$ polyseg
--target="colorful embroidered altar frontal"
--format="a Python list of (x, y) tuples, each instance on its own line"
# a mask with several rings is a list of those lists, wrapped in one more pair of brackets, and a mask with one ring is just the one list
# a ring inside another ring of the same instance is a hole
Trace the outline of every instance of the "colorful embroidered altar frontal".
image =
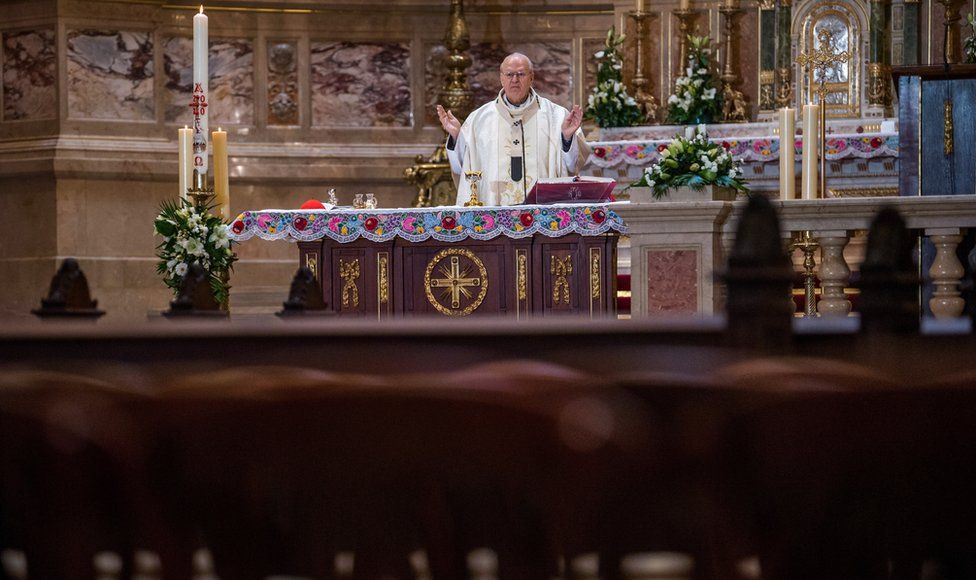
[[(659, 161), (661, 151), (667, 147), (671, 140), (600, 142), (591, 143), (592, 152), (587, 164), (602, 168), (611, 168), (625, 163), (631, 165), (649, 165)], [(839, 161), (850, 157), (864, 159), (883, 157), (897, 158), (898, 144), (898, 134), (880, 134), (828, 135), (825, 145), (826, 157), (828, 161)], [(722, 145), (736, 160), (744, 163), (755, 162), (770, 162), (779, 160), (780, 142), (779, 136), (750, 138), (712, 138), (711, 142)], [(802, 136), (797, 136), (793, 144), (796, 158), (799, 159), (802, 154), (803, 142)]]
[(255, 236), (267, 240), (313, 241), (327, 237), (342, 243), (364, 238), (373, 241), (387, 241), (397, 237), (414, 242), (427, 240), (454, 241), (468, 239), (489, 240), (502, 235), (512, 238), (523, 238), (539, 233), (553, 238), (573, 233), (589, 236), (602, 235), (612, 230), (627, 234), (625, 223), (613, 208), (616, 204), (585, 205), (577, 204), (556, 204), (468, 208), (448, 207), (413, 209), (386, 209), (366, 210), (348, 209), (316, 210), (267, 210), (247, 211), (239, 215), (231, 224), (230, 238), (237, 241), (247, 240)]

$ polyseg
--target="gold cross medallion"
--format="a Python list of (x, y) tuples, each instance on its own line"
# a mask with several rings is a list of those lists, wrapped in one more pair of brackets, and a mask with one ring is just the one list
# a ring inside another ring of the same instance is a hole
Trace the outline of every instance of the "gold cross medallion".
[[(449, 316), (466, 316), (478, 309), (486, 297), (488, 288), (488, 274), (483, 262), (472, 252), (464, 248), (448, 248), (437, 252), (427, 265), (424, 277), (425, 294), (430, 304), (438, 311)], [(462, 308), (462, 297), (466, 303)], [(435, 278), (435, 271), (440, 277)]]

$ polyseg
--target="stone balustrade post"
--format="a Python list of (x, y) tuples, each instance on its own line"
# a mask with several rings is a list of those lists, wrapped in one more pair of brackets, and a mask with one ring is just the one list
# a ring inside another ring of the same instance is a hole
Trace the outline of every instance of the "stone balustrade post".
[(957, 246), (962, 239), (961, 230), (957, 228), (932, 228), (924, 230), (936, 248), (936, 256), (929, 271), (934, 287), (933, 297), (929, 301), (929, 305), (935, 318), (942, 319), (958, 317), (963, 313), (964, 303), (960, 290), (960, 281), (964, 273), (963, 267), (956, 254)]
[(845, 290), (848, 285), (850, 274), (850, 269), (843, 256), (843, 252), (850, 239), (848, 231), (824, 231), (813, 234), (819, 239), (821, 250), (821, 261), (818, 273), (822, 290), (821, 299), (818, 305), (818, 310), (821, 316), (847, 316), (851, 311), (852, 306), (845, 294)]

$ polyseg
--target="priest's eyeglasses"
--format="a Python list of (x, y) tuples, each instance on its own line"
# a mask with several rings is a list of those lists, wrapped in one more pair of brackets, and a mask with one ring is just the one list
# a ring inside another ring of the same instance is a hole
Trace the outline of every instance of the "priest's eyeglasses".
[(528, 72), (519, 71), (517, 72), (508, 72), (501, 74), (509, 80), (516, 79), (521, 79), (528, 76)]

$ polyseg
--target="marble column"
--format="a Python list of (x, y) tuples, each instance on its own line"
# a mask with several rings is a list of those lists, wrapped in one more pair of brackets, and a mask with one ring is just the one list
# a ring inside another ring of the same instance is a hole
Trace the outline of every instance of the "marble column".
[(775, 10), (776, 14), (775, 55), (776, 77), (775, 85), (776, 89), (776, 107), (781, 108), (793, 105), (794, 85), (792, 62), (792, 0), (779, 0)]
[(890, 35), (888, 30), (891, 6), (889, 0), (871, 0), (869, 4), (870, 8), (869, 41), (867, 71), (867, 97), (868, 107), (866, 112), (867, 116), (885, 116), (890, 104)]
[(759, 104), (759, 119), (773, 119), (775, 115), (776, 103), (776, 32), (777, 20), (774, 0), (762, 0), (759, 5), (760, 43)]
[(903, 6), (903, 55), (901, 64), (908, 65), (920, 64), (920, 16), (919, 11), (920, 5), (919, 0), (905, 0)]
[(821, 261), (818, 273), (821, 283), (822, 297), (818, 305), (818, 310), (822, 316), (847, 316), (851, 310), (851, 303), (847, 298), (844, 291), (849, 281), (850, 269), (844, 258), (843, 252), (850, 239), (847, 231), (830, 231), (816, 232), (821, 248)]
[(929, 305), (935, 318), (942, 319), (959, 317), (964, 311), (964, 300), (961, 296), (960, 287), (960, 280), (965, 273), (962, 264), (956, 255), (956, 250), (962, 238), (962, 231), (957, 228), (928, 228), (925, 232), (931, 239), (936, 248), (936, 256), (928, 273), (932, 280), (934, 289), (932, 297), (929, 301)]

